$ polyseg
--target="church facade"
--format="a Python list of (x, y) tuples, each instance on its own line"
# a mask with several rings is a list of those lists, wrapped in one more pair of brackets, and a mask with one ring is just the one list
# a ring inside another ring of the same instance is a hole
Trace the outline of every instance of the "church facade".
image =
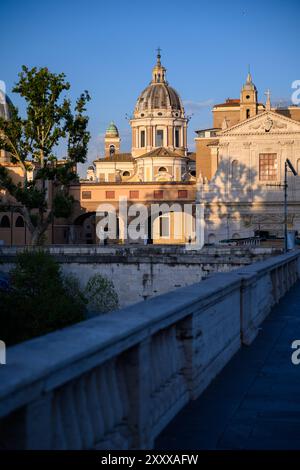
[[(285, 162), (288, 158), (299, 174), (300, 168), (300, 109), (294, 105), (288, 108), (272, 108), (270, 98), (270, 92), (266, 92), (267, 98), (265, 105), (258, 102), (256, 88), (249, 73), (241, 92), (240, 100), (228, 100), (224, 103), (213, 108), (215, 127), (210, 130), (210, 135), (203, 135), (200, 130), (196, 139), (197, 146), (197, 168), (198, 172), (197, 199), (205, 202), (206, 212), (206, 241), (213, 243), (225, 239), (250, 237), (259, 232), (264, 232), (271, 236), (282, 237), (285, 219), (284, 212), (284, 184)], [(288, 172), (287, 185), (288, 213), (287, 218), (289, 230), (300, 231), (300, 178)], [(201, 147), (206, 147), (206, 153), (201, 152)]]

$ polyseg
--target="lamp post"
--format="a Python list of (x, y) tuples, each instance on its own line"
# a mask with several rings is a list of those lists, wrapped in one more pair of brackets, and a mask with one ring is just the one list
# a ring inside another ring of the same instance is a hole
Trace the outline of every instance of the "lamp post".
[(294, 176), (298, 175), (291, 162), (288, 158), (285, 160), (284, 173), (284, 184), (267, 184), (267, 186), (274, 187), (274, 186), (283, 188), (284, 190), (284, 252), (286, 253), (288, 250), (288, 232), (287, 228), (288, 210), (288, 193), (287, 191), (288, 187), (287, 178), (288, 168), (292, 172)]
[(289, 159), (287, 158), (285, 161), (284, 183), (284, 252), (286, 253), (288, 250), (288, 234), (287, 225), (288, 205), (288, 195), (287, 191), (288, 187), (287, 178), (288, 168), (292, 172), (294, 176), (297, 176), (297, 173)]

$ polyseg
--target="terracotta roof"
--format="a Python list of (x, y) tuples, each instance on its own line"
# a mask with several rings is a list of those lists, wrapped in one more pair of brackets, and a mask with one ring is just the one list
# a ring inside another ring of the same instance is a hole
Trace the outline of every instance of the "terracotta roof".
[(108, 157), (100, 158), (93, 161), (95, 162), (119, 162), (117, 161), (125, 162), (129, 162), (134, 161), (134, 159), (131, 154), (132, 153), (118, 153), (120, 154), (116, 154), (111, 157), (110, 156)]
[[(240, 105), (240, 99), (227, 99), (226, 102), (217, 104), (213, 106), (213, 108), (224, 107), (239, 107)], [(259, 103), (258, 101), (257, 105), (260, 106), (266, 106), (262, 103)]]
[(172, 151), (164, 147), (158, 147), (151, 151), (142, 155), (136, 157), (136, 158), (147, 157), (179, 157), (184, 158), (184, 156), (174, 151)]
[(240, 99), (233, 99), (230, 98), (226, 99), (226, 102), (214, 105), (214, 109), (216, 107), (236, 107), (240, 105)]

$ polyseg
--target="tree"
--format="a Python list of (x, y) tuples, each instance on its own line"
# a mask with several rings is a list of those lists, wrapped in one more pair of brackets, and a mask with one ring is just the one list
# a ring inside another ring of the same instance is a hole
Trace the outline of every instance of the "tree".
[[(71, 215), (73, 200), (68, 191), (69, 184), (77, 179), (76, 170), (76, 164), (85, 162), (90, 135), (87, 130), (88, 118), (85, 114), (86, 104), (90, 99), (87, 90), (80, 95), (72, 112), (70, 100), (62, 94), (70, 89), (70, 85), (65, 79), (65, 74), (53, 74), (46, 68), (29, 68), (23, 66), (17, 83), (12, 91), (18, 93), (26, 102), (26, 115), (24, 119), (20, 116), (17, 108), (10, 103), (10, 119), (0, 118), (0, 149), (9, 153), (11, 162), (18, 165), (22, 170), (23, 177), (21, 182), (15, 184), (6, 167), (0, 165), (0, 188), (4, 189), (14, 200), (2, 199), (0, 208), (2, 211), (11, 210), (21, 213), (32, 236), (32, 244), (40, 244), (47, 228), (55, 216), (67, 218)], [(54, 150), (64, 140), (67, 144), (67, 154), (63, 164), (56, 158)], [(54, 194), (53, 200), (49, 203), (46, 181), (51, 181), (53, 186)], [(32, 177), (27, 177), (32, 171)]]
[(59, 265), (49, 253), (35, 249), (31, 251), (25, 251), (17, 255), (16, 264), (9, 274), (10, 284), (9, 289), (0, 290), (0, 324), (1, 338), (9, 345), (42, 335), (78, 322), (85, 319), (87, 301), (80, 289), (79, 284), (73, 277), (63, 276)]

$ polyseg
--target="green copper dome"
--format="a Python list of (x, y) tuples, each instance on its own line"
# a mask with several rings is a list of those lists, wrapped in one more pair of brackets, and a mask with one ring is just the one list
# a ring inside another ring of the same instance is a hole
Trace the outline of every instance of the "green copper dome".
[(119, 136), (119, 133), (117, 128), (113, 121), (111, 121), (106, 131), (106, 134), (115, 135), (115, 136)]

